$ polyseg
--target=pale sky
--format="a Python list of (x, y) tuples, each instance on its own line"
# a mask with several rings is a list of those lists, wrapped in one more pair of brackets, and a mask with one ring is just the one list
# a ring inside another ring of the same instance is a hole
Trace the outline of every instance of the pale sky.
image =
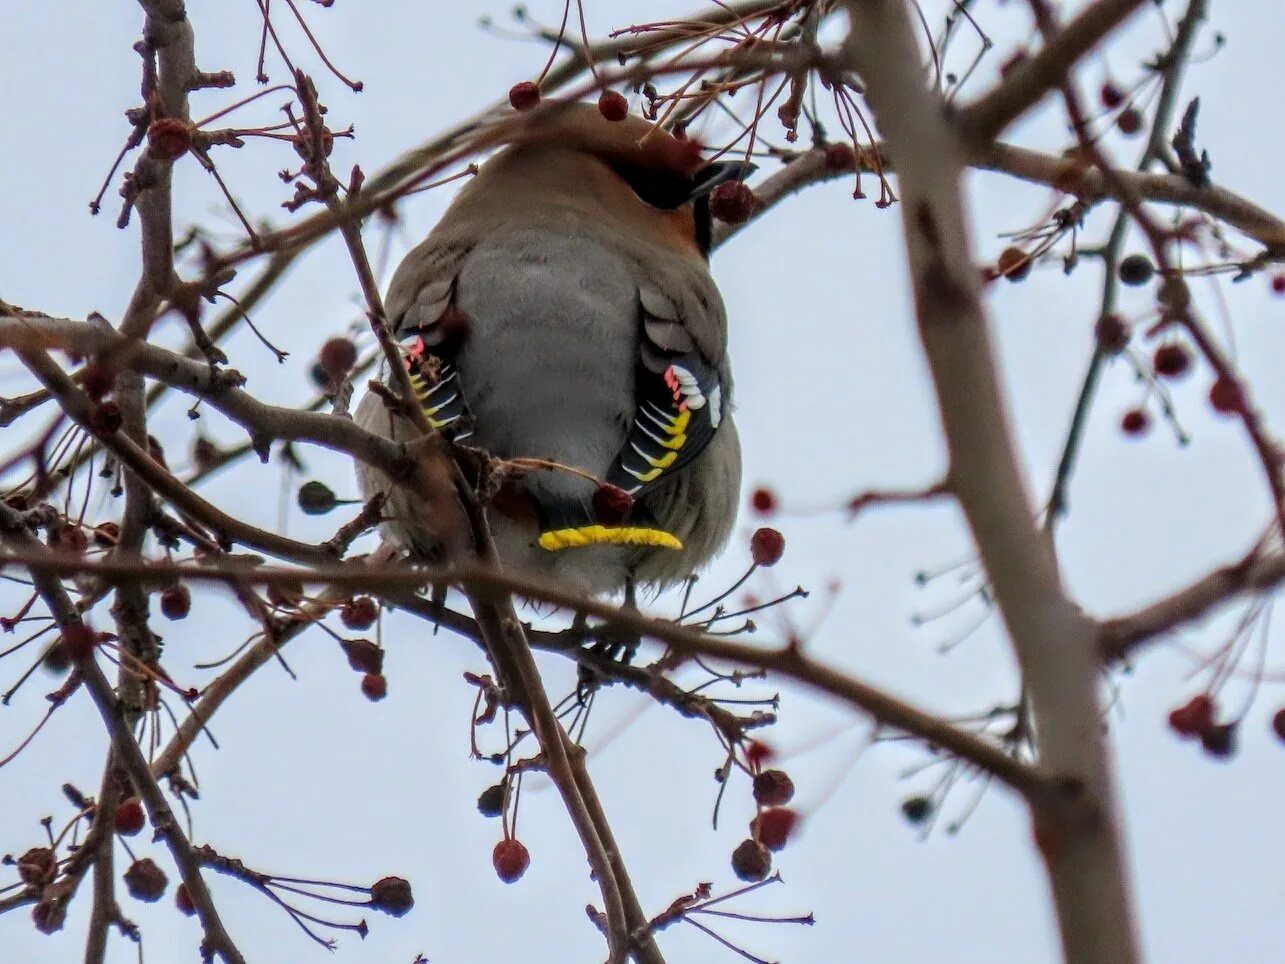
[[(417, 907), (400, 921), (372, 914), (368, 939), (344, 933), (333, 956), (313, 944), (271, 903), (236, 880), (210, 878), (223, 917), (250, 961), (408, 964), (421, 952), (436, 964), (601, 960), (603, 942), (582, 911), (599, 898), (566, 815), (548, 786), (527, 785), (518, 826), (533, 863), (519, 884), (500, 884), (490, 866), (500, 825), (475, 813), (474, 799), (499, 773), (468, 758), (467, 720), (474, 693), (460, 675), (486, 666), (475, 646), (398, 613), (384, 619), (389, 698), (369, 704), (332, 639), (313, 629), (286, 651), (297, 681), (268, 665), (219, 714), (213, 728), (223, 749), (197, 744), (196, 840), (272, 873), (367, 883), (391, 873), (411, 879)], [(773, 484), (789, 509), (828, 507), (865, 488), (932, 483), (944, 467), (936, 416), (910, 313), (897, 212), (850, 200), (848, 185), (808, 190), (719, 251), (712, 264), (729, 309), (746, 485)], [(816, 913), (814, 928), (741, 923), (719, 929), (759, 957), (787, 962), (1055, 962), (1055, 924), (1023, 808), (1009, 792), (991, 788), (956, 835), (944, 826), (972, 805), (974, 784), (957, 786), (927, 840), (899, 816), (900, 800), (932, 788), (938, 770), (905, 776), (927, 756), (906, 743), (865, 746), (868, 722), (783, 686), (781, 722), (770, 735), (797, 785), (803, 832), (776, 860), (786, 880), (733, 907), (770, 914)], [(1132, 674), (1114, 676), (1111, 724), (1146, 958), (1169, 963), (1278, 960), (1285, 936), (1280, 800), (1285, 799), (1285, 750), (1267, 728), (1285, 690), (1270, 681), (1253, 698), (1233, 760), (1215, 762), (1167, 731), (1165, 713), (1199, 690), (1196, 656), (1224, 643), (1233, 621), (1224, 619), (1146, 651)], [(0, 152), (0, 299), (59, 315), (119, 317), (137, 274), (137, 230), (117, 231), (115, 188), (98, 220), (85, 210), (128, 130), (121, 113), (138, 99), (137, 7), (81, 1), (52, 6), (9, 3), (0, 37), (0, 105), (11, 149)], [(1269, 516), (1261, 475), (1239, 427), (1208, 415), (1206, 367), (1173, 387), (1179, 417), (1194, 441), (1182, 449), (1162, 422), (1144, 440), (1125, 439), (1114, 426), (1143, 393), (1125, 364), (1108, 369), (1058, 542), (1067, 584), (1090, 614), (1124, 613), (1243, 553)], [(948, 575), (917, 589), (913, 574), (966, 558), (971, 548), (957, 512), (942, 507), (877, 510), (848, 526), (834, 513), (783, 516), (787, 556), (753, 591), (802, 585), (817, 591), (791, 613), (818, 656), (942, 714), (973, 715), (1015, 696), (1009, 651), (994, 620), (945, 656), (937, 650), (976, 621), (978, 601), (919, 626), (911, 616), (948, 607), (974, 588)], [(368, 172), (539, 71), (546, 49), (478, 30), (480, 13), (507, 22), (505, 3), (420, 5), (341, 0), (329, 11), (301, 4), (328, 55), (366, 91), (352, 96), (321, 67), (288, 25), (289, 48), (316, 78), (335, 127), (354, 122), (359, 139), (336, 145), (336, 170), (358, 161)], [(703, 880), (720, 892), (737, 886), (727, 861), (753, 811), (747, 781), (730, 786), (718, 831), (709, 828), (720, 749), (707, 728), (618, 689), (600, 695), (587, 739), (593, 773), (644, 905), (653, 914)], [(1046, 494), (1091, 342), (1101, 271), (1089, 260), (1069, 279), (1051, 262), (1020, 285), (996, 284), (986, 298), (1032, 491)], [(1205, 33), (1186, 90), (1201, 97), (1200, 142), (1210, 147), (1216, 181), (1281, 214), (1279, 96), (1285, 23), (1265, 2), (1227, 8)], [(359, 316), (355, 281), (342, 246), (333, 240), (307, 254), (254, 319), (291, 357), (279, 368), (245, 330), (227, 348), (263, 399), (294, 404), (312, 396), (307, 374), (316, 346)], [(0, 852), (19, 853), (41, 841), (40, 816), (64, 817), (63, 781), (95, 793), (106, 737), (83, 693), (57, 713), (34, 747), (0, 773)], [(1285, 432), (1285, 388), (1278, 376), (1285, 308), (1260, 276), (1242, 285), (1194, 283), (1199, 306), (1214, 331), (1227, 332), (1273, 428)], [(248, 634), (248, 620), (222, 595), (199, 592), (186, 622), (155, 620), (171, 671), (198, 685), (209, 677), (189, 667), (228, 653)], [(1044, 214), (1051, 195), (991, 174), (968, 182), (979, 261)], [(190, 5), (203, 70), (232, 69), (251, 93), (258, 36), (255, 4)], [(143, 927), (148, 962), (194, 960), (200, 925), (173, 910), (169, 856), (140, 836), (130, 843), (170, 873), (171, 889), (155, 908), (120, 894), (123, 910)], [(250, 210), (285, 223), (276, 169), (296, 163), (288, 146), (217, 152), (221, 172)], [(87, 883), (63, 933), (39, 936), (25, 910), (0, 917), (0, 961), (78, 960), (90, 901)], [(229, 511), (276, 528), (281, 472), (249, 466), (206, 483), (202, 492)], [(207, 176), (189, 158), (177, 165), (177, 220), (237, 229)], [(1150, 4), (1136, 25), (1111, 45), (1107, 62), (1125, 84), (1165, 40)], [(996, 46), (970, 88), (981, 91), (1027, 29), (1016, 5), (979, 5)], [(593, 32), (689, 11), (683, 2), (587, 2)], [(18, 742), (44, 709), (45, 676), (0, 710), (0, 756)], [(424, 235), (450, 198), (450, 187), (405, 202), (397, 253)], [(670, 961), (731, 961), (737, 958), (682, 924), (660, 937)], [(753, 519), (743, 516), (738, 537), (700, 585), (726, 586), (742, 571)], [(192, 431), (181, 404), (167, 404), (152, 423), (177, 460)], [(343, 458), (307, 450), (308, 473), (350, 496), (356, 489)], [(1053, 151), (1065, 143), (1054, 114), (1009, 133), (1014, 140)], [(293, 536), (324, 539), (342, 518), (305, 519), (291, 506), (284, 521)], [(574, 681), (566, 660), (541, 659), (557, 694)], [(231, 445), (243, 436), (210, 412), (198, 426)], [(194, 117), (226, 105), (226, 91), (195, 95)], [(1114, 136), (1106, 146), (1125, 165), (1143, 145)], [(1150, 291), (1125, 289), (1123, 310), (1143, 314)], [(1090, 219), (1085, 244), (1105, 238), (1110, 216)], [(110, 961), (134, 962), (135, 949), (114, 936)], [(560, 4), (532, 0), (536, 18), (556, 23)], [(1090, 96), (1107, 69), (1095, 61), (1081, 75)], [(21, 384), (9, 358), (0, 361), (4, 393)], [(0, 685), (7, 689), (26, 662), (0, 663)], [(1223, 693), (1232, 711), (1251, 695), (1237, 683)], [(764, 618), (759, 638), (779, 639), (780, 621)], [(841, 591), (824, 619), (826, 586), (837, 578)], [(1209, 60), (1214, 29), (1226, 35), (1226, 50)], [(246, 117), (271, 119), (282, 94)], [(1267, 665), (1285, 661), (1276, 631)], [(0, 612), (14, 609), (18, 595), (1, 590)], [(924, 4), (935, 25), (944, 4)]]

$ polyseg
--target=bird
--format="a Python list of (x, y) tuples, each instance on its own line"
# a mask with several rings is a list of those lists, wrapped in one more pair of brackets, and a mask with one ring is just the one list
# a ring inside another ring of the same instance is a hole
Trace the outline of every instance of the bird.
[[(729, 541), (739, 500), (741, 449), (732, 413), (733, 392), (725, 306), (709, 270), (711, 235), (710, 194), (721, 184), (743, 181), (754, 167), (743, 161), (704, 161), (699, 143), (667, 132), (639, 116), (611, 120), (589, 103), (571, 102), (540, 109), (540, 117), (518, 118), (506, 142), (459, 191), (427, 238), (405, 255), (390, 282), (384, 305), (390, 330), (401, 346), (418, 402), (434, 427), (454, 443), (480, 448), (499, 460), (541, 460), (540, 465), (504, 485), (485, 510), (501, 566), (592, 595), (677, 584), (705, 566)], [(379, 469), (357, 462), (358, 483), (365, 497), (387, 495), (385, 534), (415, 556), (432, 552), (428, 529), (410, 502)], [(359, 425), (382, 436), (405, 441), (415, 430), (375, 392), (365, 394), (353, 415)]]

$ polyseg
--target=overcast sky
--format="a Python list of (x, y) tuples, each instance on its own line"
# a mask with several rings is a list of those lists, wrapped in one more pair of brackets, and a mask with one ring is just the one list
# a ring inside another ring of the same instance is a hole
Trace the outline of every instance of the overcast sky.
[[(391, 873), (411, 879), (418, 906), (401, 921), (372, 915), (366, 941), (345, 933), (333, 957), (307, 940), (279, 910), (238, 881), (211, 881), (230, 929), (252, 961), (394, 962), (599, 961), (603, 944), (581, 909), (599, 898), (557, 795), (531, 782), (519, 822), (533, 865), (518, 885), (496, 881), (489, 858), (500, 827), (475, 813), (474, 797), (499, 774), (467, 759), (466, 723), (474, 692), (460, 677), (485, 665), (475, 646), (396, 613), (385, 619), (389, 699), (370, 705), (332, 639), (314, 629), (288, 648), (296, 682), (269, 665), (224, 708), (213, 727), (222, 751), (198, 743), (197, 839), (264, 871), (366, 883)], [(816, 510), (872, 486), (914, 486), (936, 480), (945, 461), (910, 308), (896, 212), (849, 200), (850, 185), (808, 190), (718, 252), (713, 266), (729, 309), (747, 487), (770, 482), (789, 508)], [(798, 787), (803, 833), (777, 860), (786, 881), (736, 906), (774, 914), (816, 913), (815, 928), (742, 924), (721, 929), (758, 956), (790, 962), (1055, 961), (1055, 927), (1023, 807), (1005, 790), (989, 789), (957, 835), (943, 829), (973, 804), (974, 784), (957, 786), (927, 840), (899, 816), (899, 801), (932, 788), (938, 770), (906, 776), (926, 756), (913, 745), (868, 743), (866, 721), (783, 687), (782, 722), (771, 735)], [(1222, 644), (1232, 624), (1225, 619), (1149, 651), (1131, 674), (1113, 677), (1112, 727), (1147, 958), (1171, 963), (1278, 960), (1285, 936), (1280, 800), (1285, 799), (1285, 751), (1267, 728), (1285, 693), (1270, 682), (1254, 698), (1233, 760), (1216, 763), (1167, 732), (1165, 713), (1197, 691), (1195, 655)], [(58, 5), (7, 3), (0, 38), (0, 104), (9, 143), (0, 156), (0, 299), (59, 315), (119, 317), (137, 275), (137, 232), (115, 230), (115, 188), (99, 219), (85, 210), (128, 130), (121, 113), (138, 100), (137, 7), (72, 0)], [(1123, 613), (1244, 552), (1268, 517), (1261, 475), (1239, 428), (1207, 415), (1208, 370), (1174, 386), (1176, 410), (1193, 443), (1183, 449), (1162, 422), (1144, 440), (1125, 439), (1114, 426), (1143, 393), (1126, 365), (1108, 369), (1058, 542), (1069, 588), (1091, 614)], [(914, 620), (967, 597), (976, 583), (946, 576), (917, 588), (913, 574), (968, 558), (970, 542), (953, 508), (878, 510), (847, 526), (836, 513), (786, 514), (787, 557), (753, 591), (804, 585), (818, 592), (789, 612), (819, 656), (943, 714), (975, 714), (1014, 697), (1016, 677), (994, 620), (946, 655), (937, 652), (982, 615), (976, 598), (937, 620)], [(290, 48), (315, 75), (335, 127), (354, 122), (359, 139), (336, 145), (336, 170), (358, 161), (369, 171), (538, 72), (546, 48), (478, 30), (480, 12), (506, 21), (505, 4), (402, 4), (340, 0), (330, 11), (302, 4), (328, 55), (366, 90), (353, 96), (322, 69), (280, 12)], [(708, 729), (623, 691), (600, 695), (589, 732), (590, 764), (644, 905), (653, 914), (701, 881), (734, 887), (727, 860), (753, 811), (745, 780), (730, 786), (717, 832), (709, 827), (720, 751)], [(1101, 277), (1089, 260), (1069, 280), (1050, 262), (1021, 285), (995, 285), (986, 299), (1033, 492), (1046, 494), (1089, 349)], [(1279, 97), (1285, 21), (1266, 4), (1239, 4), (1206, 31), (1186, 91), (1202, 96), (1200, 141), (1210, 147), (1217, 182), (1284, 213)], [(358, 318), (356, 287), (342, 247), (332, 241), (306, 255), (254, 320), (292, 355), (281, 367), (243, 330), (228, 351), (259, 397), (288, 404), (312, 397), (307, 372), (317, 345)], [(60, 783), (96, 791), (105, 735), (83, 694), (57, 713), (34, 747), (0, 774), (0, 852), (19, 853), (41, 840), (40, 816), (66, 816)], [(1285, 424), (1283, 301), (1259, 278), (1242, 285), (1194, 285), (1202, 312), (1232, 343), (1275, 429)], [(222, 595), (200, 593), (187, 622), (154, 625), (166, 638), (166, 666), (186, 683), (206, 680), (189, 666), (227, 654), (248, 634), (247, 619)], [(232, 69), (250, 92), (258, 37), (254, 4), (190, 4), (202, 69)], [(1001, 251), (1000, 233), (1028, 227), (1046, 213), (1050, 193), (982, 174), (969, 180), (978, 260)], [(297, 162), (287, 147), (256, 145), (215, 158), (247, 210), (283, 221), (275, 170)], [(24, 911), (0, 917), (0, 961), (78, 960), (89, 906), (88, 884), (60, 935), (37, 935)], [(209, 482), (202, 491), (231, 513), (278, 527), (281, 472), (250, 467)], [(200, 926), (163, 904), (148, 909), (122, 893), (124, 911), (142, 925), (151, 963), (194, 959)], [(1142, 19), (1081, 75), (1091, 93), (1111, 66), (1125, 84), (1165, 40), (1150, 4)], [(205, 174), (188, 158), (177, 165), (178, 225), (200, 220), (234, 238), (237, 227)], [(980, 91), (1027, 29), (1018, 6), (981, 3), (978, 14), (997, 44), (970, 88)], [(0, 709), (0, 755), (17, 743), (44, 709), (45, 677)], [(688, 11), (686, 3), (589, 3), (593, 32)], [(422, 237), (450, 199), (450, 187), (403, 203), (396, 252)], [(660, 939), (671, 961), (734, 960), (692, 927), (675, 926)], [(726, 586), (744, 569), (749, 518), (701, 586)], [(176, 460), (191, 431), (182, 404), (167, 404), (153, 424)], [(356, 490), (344, 460), (309, 450), (307, 471), (349, 496)], [(1010, 134), (1025, 145), (1060, 149), (1063, 130), (1051, 114)], [(292, 507), (283, 520), (292, 536), (323, 538), (339, 518), (304, 519)], [(209, 412), (198, 423), (211, 438), (239, 443), (239, 431)], [(564, 660), (544, 660), (556, 693), (573, 683)], [(227, 92), (196, 94), (194, 117), (224, 106)], [(1130, 165), (1142, 145), (1114, 137), (1109, 150)], [(1126, 290), (1123, 309), (1141, 316), (1151, 293)], [(556, 23), (561, 5), (533, 0), (532, 14)], [(0, 386), (19, 386), (14, 361), (0, 358)], [(1105, 236), (1108, 220), (1095, 215), (1084, 235), (1088, 245)], [(170, 868), (168, 857), (140, 836), (131, 845)], [(134, 961), (134, 949), (114, 937), (111, 961)], [(4, 689), (26, 664), (10, 658), (0, 668)], [(1226, 50), (1210, 60), (1214, 28), (1226, 35)], [(780, 620), (765, 618), (761, 638), (779, 639)], [(271, 119), (281, 96), (245, 116)], [(1250, 695), (1233, 685), (1225, 694), (1233, 710)], [(1268, 666), (1285, 661), (1275, 632)], [(12, 611), (18, 595), (2, 591), (0, 611)], [(924, 4), (935, 25), (943, 4)]]

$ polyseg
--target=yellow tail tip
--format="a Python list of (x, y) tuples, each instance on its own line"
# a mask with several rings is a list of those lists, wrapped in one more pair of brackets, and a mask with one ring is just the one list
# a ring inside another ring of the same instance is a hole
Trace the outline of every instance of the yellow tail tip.
[(539, 546), (548, 551), (558, 551), (570, 548), (609, 544), (657, 547), (678, 550), (683, 548), (681, 541), (673, 535), (660, 529), (641, 527), (608, 527), (598, 524), (543, 532), (539, 538)]

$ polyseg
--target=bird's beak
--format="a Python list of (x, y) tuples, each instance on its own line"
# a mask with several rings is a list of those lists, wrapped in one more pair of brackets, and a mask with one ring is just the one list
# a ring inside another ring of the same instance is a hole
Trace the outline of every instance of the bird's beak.
[(695, 175), (688, 200), (694, 200), (708, 194), (721, 184), (733, 181), (743, 181), (757, 171), (757, 165), (743, 160), (736, 161), (718, 161), (710, 163)]

